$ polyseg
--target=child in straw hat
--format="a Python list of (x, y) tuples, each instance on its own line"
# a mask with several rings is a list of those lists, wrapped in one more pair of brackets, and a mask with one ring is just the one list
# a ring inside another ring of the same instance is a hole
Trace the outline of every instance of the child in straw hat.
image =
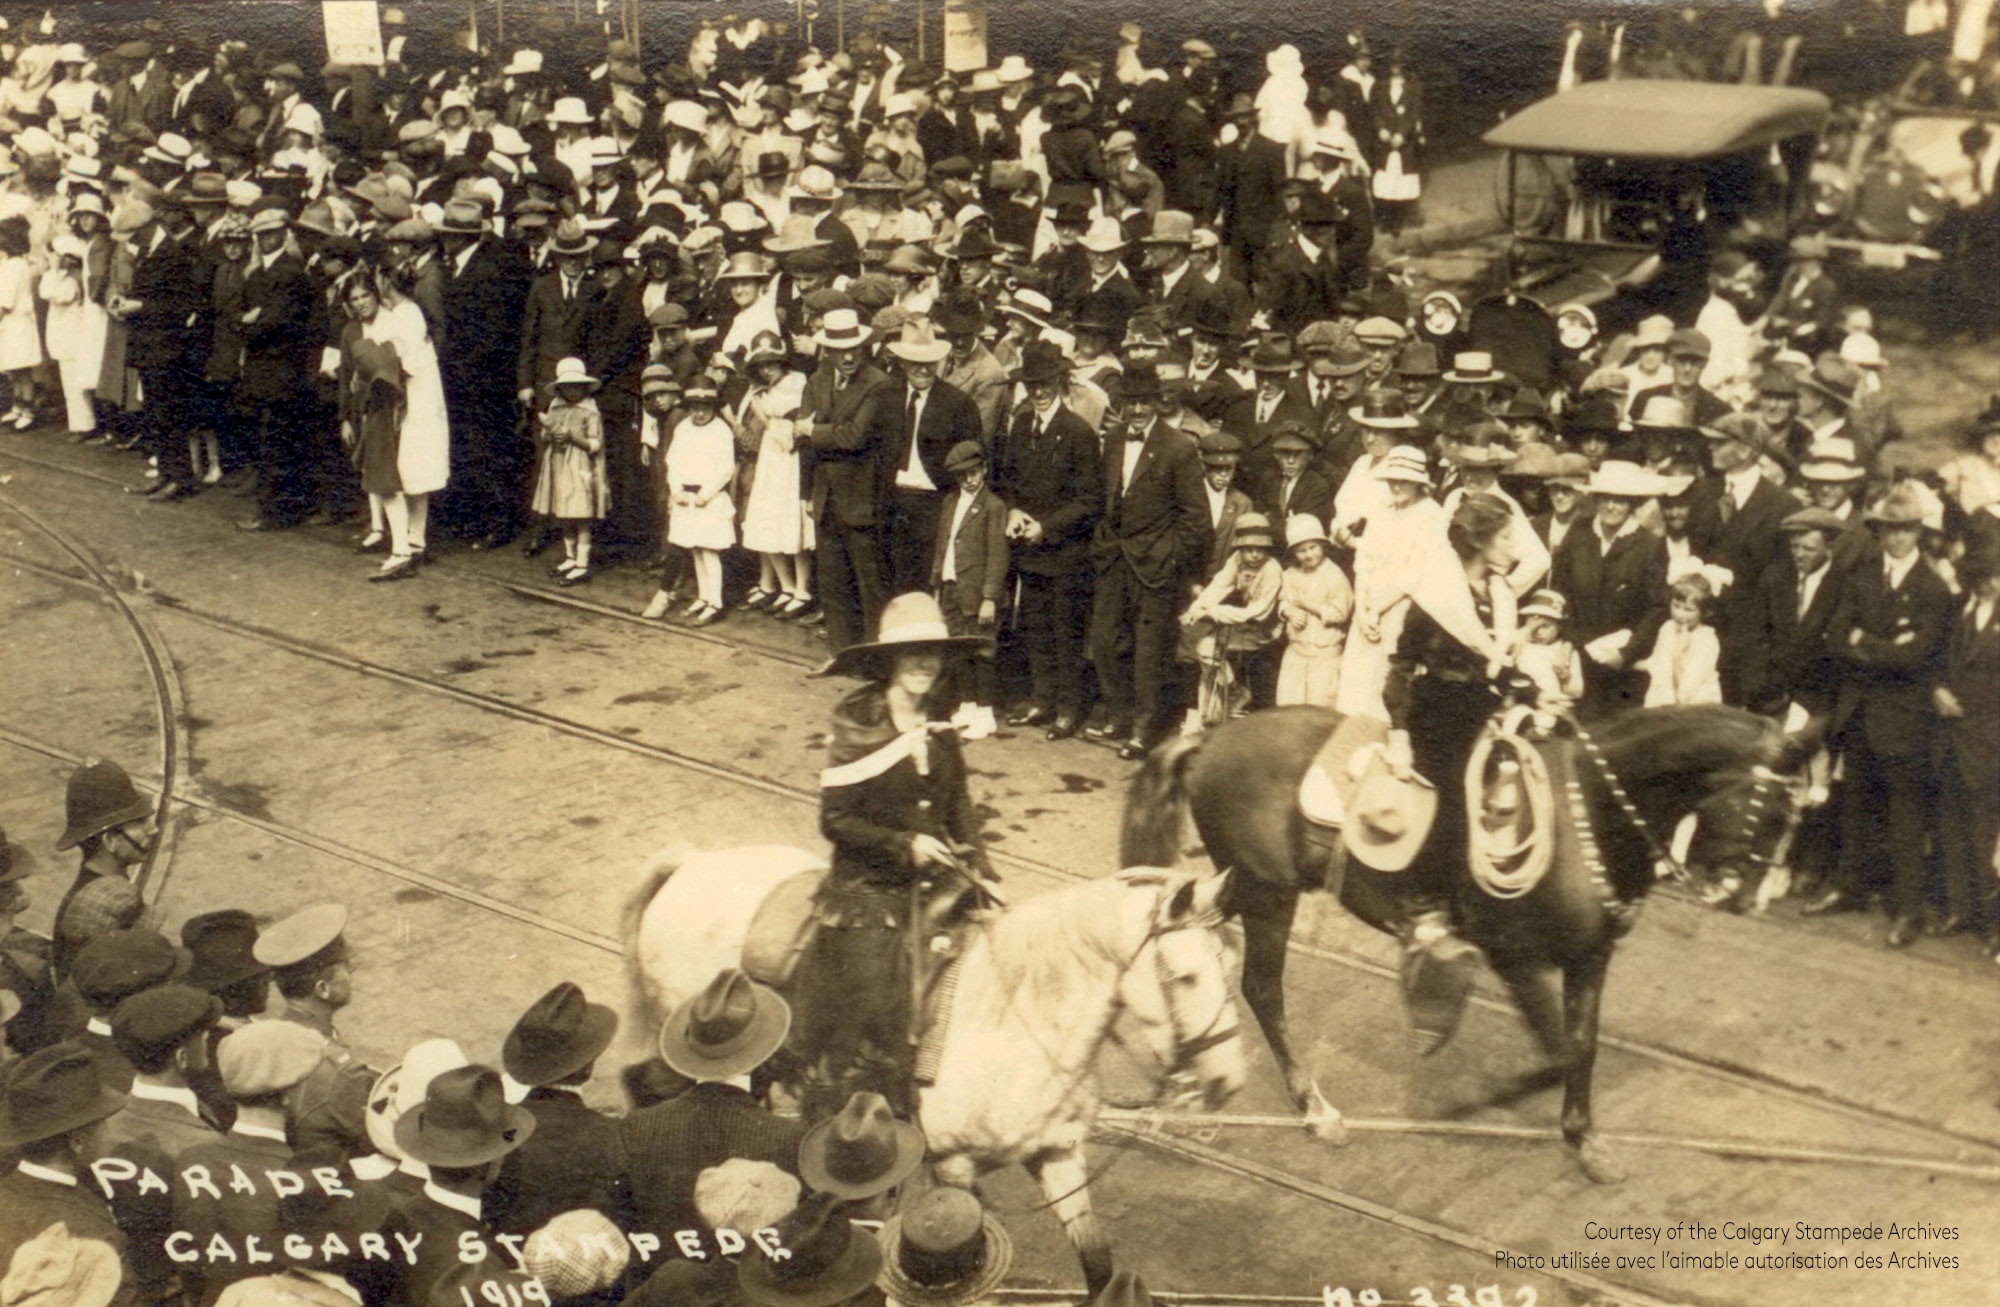
[(1278, 609), (1286, 637), (1275, 693), (1276, 705), (1305, 704), (1334, 707), (1347, 628), (1353, 612), (1353, 592), (1345, 573), (1327, 557), (1328, 539), (1324, 526), (1314, 514), (1295, 514), (1287, 521), (1286, 538), (1294, 563), (1283, 572)]
[(589, 582), (591, 539), (594, 523), (603, 516), (609, 500), (603, 421), (593, 396), (599, 384), (579, 358), (571, 357), (560, 360), (553, 380), (547, 384), (548, 402), (538, 417), (535, 435), (536, 463), (531, 510), (559, 524), (565, 556), (551, 569), (561, 586), (570, 586)]

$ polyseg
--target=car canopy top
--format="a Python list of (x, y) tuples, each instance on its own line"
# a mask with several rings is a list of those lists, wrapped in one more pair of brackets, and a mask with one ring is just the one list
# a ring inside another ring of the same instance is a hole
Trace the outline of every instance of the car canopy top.
[(1529, 106), (1484, 134), (1485, 144), (1521, 152), (1637, 159), (1706, 159), (1764, 146), (1790, 137), (1820, 131), (1831, 109), (1826, 95), (1808, 89), (1646, 79), (1624, 79), (1583, 84)]

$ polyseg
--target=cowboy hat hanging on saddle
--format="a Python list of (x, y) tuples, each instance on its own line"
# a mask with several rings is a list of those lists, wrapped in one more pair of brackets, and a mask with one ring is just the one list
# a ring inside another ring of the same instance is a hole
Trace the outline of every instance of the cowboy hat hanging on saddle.
[(901, 594), (884, 606), (878, 638), (841, 650), (820, 673), (860, 678), (867, 683), (844, 696), (834, 711), (828, 766), (822, 773), (822, 831), (833, 846), (830, 872), (817, 894), (818, 930), (793, 987), (803, 1009), (803, 1056), (820, 1067), (825, 1092), (821, 1115), (836, 1109), (854, 1090), (876, 1091), (906, 1113), (914, 1108), (913, 1061), (917, 1009), (930, 969), (932, 937), (964, 904), (997, 901), (968, 788), (959, 738), (945, 718), (945, 704), (956, 702), (946, 664), (953, 655), (992, 653), (989, 638), (950, 636), (936, 601), (924, 593)]

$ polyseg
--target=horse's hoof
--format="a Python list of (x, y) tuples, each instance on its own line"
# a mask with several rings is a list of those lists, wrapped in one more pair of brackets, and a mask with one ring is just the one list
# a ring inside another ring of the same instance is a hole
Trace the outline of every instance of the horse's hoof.
[(1607, 1185), (1623, 1183), (1628, 1177), (1628, 1172), (1611, 1146), (1594, 1137), (1589, 1137), (1572, 1149), (1583, 1173), (1594, 1183)]
[(1345, 1147), (1350, 1141), (1349, 1130), (1340, 1112), (1328, 1106), (1324, 1112), (1318, 1112), (1308, 1115), (1305, 1122), (1311, 1136), (1319, 1142), (1337, 1147)]

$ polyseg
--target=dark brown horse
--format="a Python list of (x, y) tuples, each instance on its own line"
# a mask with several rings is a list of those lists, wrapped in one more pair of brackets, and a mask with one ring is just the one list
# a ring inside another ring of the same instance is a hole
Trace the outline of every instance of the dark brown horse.
[[(1685, 813), (1698, 812), (1716, 865), (1767, 859), (1791, 812), (1786, 774), (1800, 767), (1816, 745), (1809, 735), (1788, 736), (1766, 718), (1720, 705), (1633, 710), (1593, 730), (1599, 763), (1574, 739), (1540, 746), (1558, 793), (1553, 861), (1540, 883), (1520, 897), (1503, 899), (1484, 893), (1461, 863), (1454, 915), (1464, 937), (1481, 948), (1554, 1065), (1522, 1086), (1564, 1082), (1563, 1133), (1587, 1175), (1603, 1183), (1623, 1176), (1592, 1130), (1590, 1095), (1601, 993), (1611, 955), (1655, 878), (1655, 850)], [(1305, 770), (1340, 719), (1329, 709), (1289, 707), (1253, 714), (1198, 739), (1180, 738), (1153, 751), (1129, 792), (1121, 853), (1124, 864), (1170, 866), (1178, 859), (1183, 804), (1216, 867), (1231, 876), (1222, 909), (1239, 917), (1246, 932), (1242, 992), (1262, 1028), (1296, 1104), (1321, 1138), (1344, 1139), (1340, 1116), (1295, 1057), (1288, 1035), (1283, 986), (1288, 940), (1301, 892), (1325, 885), (1328, 855), (1309, 841), (1295, 798)], [(1349, 911), (1375, 928), (1390, 932), (1398, 915), (1395, 879), (1349, 861), (1338, 896)]]

